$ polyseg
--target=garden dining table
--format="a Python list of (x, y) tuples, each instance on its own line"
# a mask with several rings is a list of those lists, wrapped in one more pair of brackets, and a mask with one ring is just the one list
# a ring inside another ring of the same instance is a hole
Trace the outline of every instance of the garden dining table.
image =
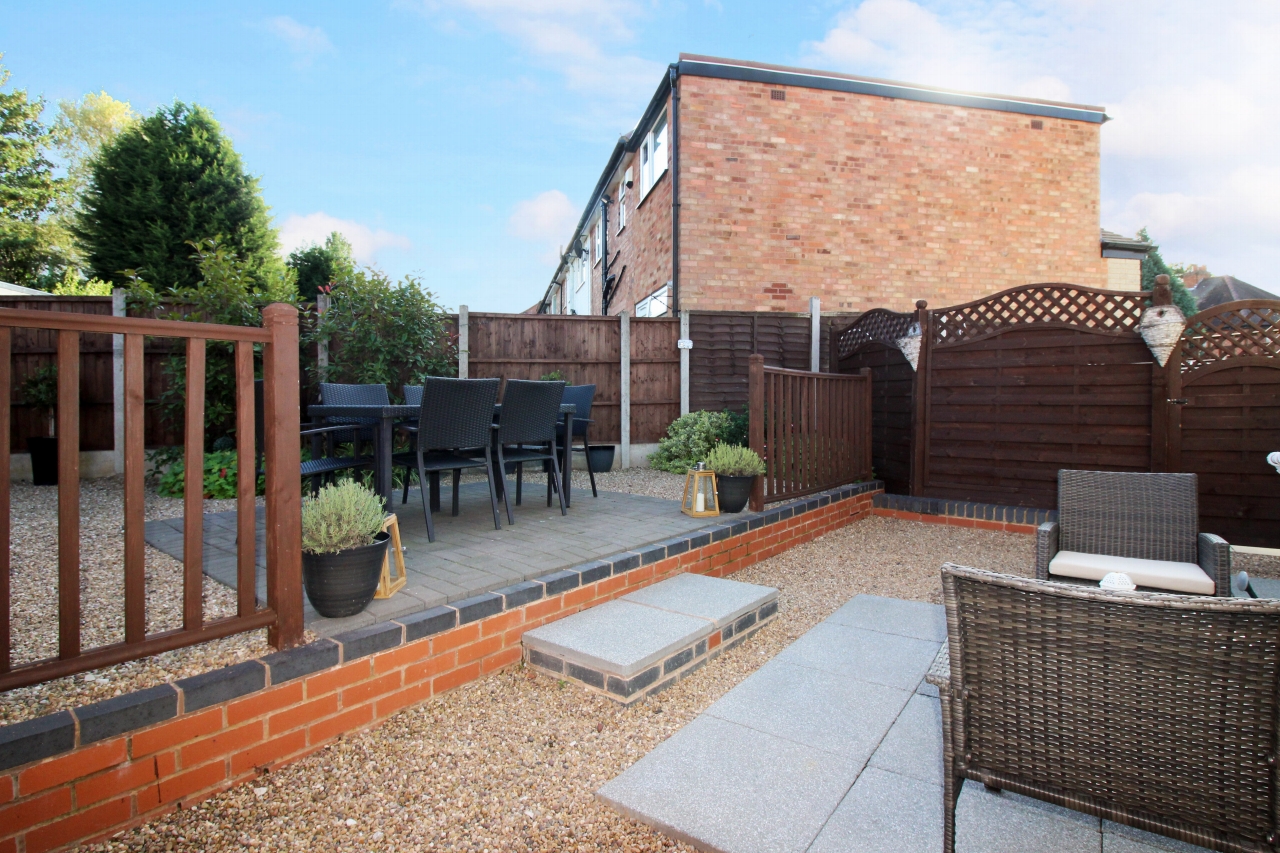
[[(392, 463), (394, 428), (397, 423), (415, 419), (420, 413), (420, 407), (412, 405), (332, 405), (316, 404), (308, 407), (307, 412), (310, 418), (358, 418), (378, 421), (378, 428), (375, 433), (375, 489), (382, 498), (386, 507), (391, 508), (393, 489)], [(561, 455), (561, 473), (564, 489), (566, 506), (570, 505), (571, 465), (571, 448), (567, 441)], [(562, 404), (559, 411), (564, 423), (565, 435), (570, 435), (576, 406), (572, 404)], [(499, 403), (495, 408), (495, 420), (500, 417), (502, 407)], [(501, 489), (501, 481), (499, 477), (498, 484)]]

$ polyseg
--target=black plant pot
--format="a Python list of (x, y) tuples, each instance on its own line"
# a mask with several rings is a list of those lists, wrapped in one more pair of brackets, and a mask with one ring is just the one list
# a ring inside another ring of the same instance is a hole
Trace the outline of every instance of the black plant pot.
[(717, 474), (716, 478), (719, 509), (723, 513), (738, 513), (742, 511), (749, 501), (755, 476), (724, 476)]
[(58, 446), (56, 438), (44, 437), (27, 437), (27, 446), (30, 454), (33, 480), (35, 486), (58, 485)]
[(594, 473), (606, 472), (611, 470), (613, 466), (615, 450), (614, 446), (609, 445), (591, 447), (588, 452), (590, 470)]
[(335, 553), (323, 554), (303, 553), (303, 581), (308, 598), (319, 615), (330, 618), (339, 618), (359, 614), (371, 601), (377, 589), (383, 559), (386, 553), (389, 533), (381, 532), (372, 544)]

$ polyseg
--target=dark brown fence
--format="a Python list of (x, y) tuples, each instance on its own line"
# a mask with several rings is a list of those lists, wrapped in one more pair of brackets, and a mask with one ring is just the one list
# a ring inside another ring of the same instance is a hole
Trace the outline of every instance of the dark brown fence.
[(749, 422), (750, 446), (765, 460), (766, 474), (757, 479), (752, 497), (752, 508), (758, 511), (764, 503), (791, 499), (833, 487), (871, 478), (871, 380), (869, 370), (857, 375), (809, 372), (766, 367), (763, 355), (750, 356), (749, 373)]
[[(1189, 471), (1199, 474), (1202, 528), (1242, 545), (1280, 546), (1280, 476), (1265, 463), (1266, 453), (1280, 446), (1280, 302), (1228, 303), (1190, 318), (1178, 348), (1161, 369), (1138, 331), (1149, 293), (1101, 291), (1062, 283), (1018, 287), (972, 303), (934, 311), (922, 305), (915, 315), (870, 311), (837, 336), (834, 350), (841, 373), (871, 368), (873, 389), (873, 454), (875, 469), (890, 491), (922, 496), (1055, 509), (1056, 474), (1062, 468), (1126, 471)], [(921, 332), (917, 369), (913, 372), (897, 343), (907, 337), (914, 322)]]
[[(291, 305), (271, 305), (264, 310), (262, 329), (115, 317), (51, 310), (0, 310), (0, 429), (9, 432), (13, 380), (10, 355), (14, 329), (44, 331), (56, 338), (58, 469), (58, 573), (59, 657), (13, 666), (10, 651), (10, 435), (0, 436), (0, 690), (26, 685), (267, 626), (271, 643), (278, 647), (295, 645), (302, 639), (299, 405), (298, 313)], [(80, 482), (79, 459), (82, 335), (90, 341), (123, 334), (125, 403), (124, 548), (123, 552), (125, 641), (84, 651), (80, 645)], [(239, 471), (254, 471), (254, 348), (261, 346), (265, 409), (267, 607), (258, 609), (255, 598), (254, 477), (240, 477), (238, 496), (238, 615), (204, 622), (202, 553), (205, 354), (207, 340), (235, 342), (238, 455)], [(145, 395), (144, 339), (148, 336), (174, 339), (186, 352), (185, 470), (183, 628), (146, 635), (146, 573), (144, 543)]]

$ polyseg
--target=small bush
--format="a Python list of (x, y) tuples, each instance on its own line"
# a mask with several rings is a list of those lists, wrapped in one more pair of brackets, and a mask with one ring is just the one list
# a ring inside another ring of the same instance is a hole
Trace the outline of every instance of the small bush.
[(757, 476), (765, 473), (765, 465), (757, 453), (746, 447), (724, 444), (719, 444), (712, 449), (705, 460), (708, 468), (722, 476)]
[(371, 544), (382, 526), (385, 516), (381, 498), (372, 490), (352, 479), (337, 484), (323, 487), (316, 496), (304, 498), (302, 508), (302, 544), (304, 552), (320, 554), (337, 552)]
[(58, 396), (58, 373), (56, 364), (47, 364), (29, 375), (20, 385), (19, 392), (24, 403), (42, 413), (46, 419), (49, 437), (54, 436), (55, 424), (55, 414)]
[(660, 440), (658, 451), (649, 457), (650, 466), (659, 470), (681, 474), (705, 460), (712, 448), (719, 444), (736, 443), (745, 439), (745, 430), (738, 431), (736, 417), (728, 412), (697, 411), (681, 416), (669, 426), (666, 437)]
[[(238, 457), (235, 449), (207, 452), (204, 456), (204, 472), (203, 497), (207, 499), (232, 499), (237, 496), (238, 472)], [(181, 454), (181, 448), (174, 448), (178, 453), (165, 455), (177, 457), (166, 466), (158, 479), (157, 490), (161, 495), (180, 498), (184, 496), (185, 461)], [(265, 476), (259, 475), (254, 494), (265, 495)], [(165, 464), (158, 457), (158, 464)]]

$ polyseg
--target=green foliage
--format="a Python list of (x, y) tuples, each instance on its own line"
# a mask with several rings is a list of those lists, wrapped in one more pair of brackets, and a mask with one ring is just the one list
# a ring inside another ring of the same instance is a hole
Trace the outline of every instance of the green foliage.
[[(238, 480), (238, 456), (234, 449), (211, 451), (204, 454), (203, 485), (203, 496), (207, 499), (232, 499), (237, 496)], [(158, 478), (157, 490), (160, 495), (179, 498), (184, 496), (185, 470), (185, 461), (180, 454), (173, 454), (176, 458), (168, 464)], [(255, 493), (259, 495), (265, 494), (265, 475), (258, 475)]]
[[(0, 91), (0, 279), (28, 286), (39, 286), (41, 277), (52, 261), (54, 239), (43, 219), (53, 208), (63, 188), (63, 182), (53, 176), (53, 164), (45, 154), (53, 139), (51, 131), (40, 120), (45, 104), (43, 99), (31, 100), (25, 90)], [(10, 73), (0, 66), (0, 86), (7, 85)]]
[(208, 280), (188, 248), (188, 243), (215, 238), (238, 258), (252, 291), (270, 290), (280, 279), (282, 263), (276, 256), (277, 239), (255, 178), (245, 173), (240, 158), (209, 111), (202, 107), (178, 102), (126, 127), (103, 147), (93, 162), (74, 231), (84, 248), (89, 271), (98, 278), (121, 284), (129, 279), (123, 270), (140, 270), (147, 280), (165, 289), (195, 290)]
[[(1173, 302), (1188, 319), (1198, 311), (1195, 301), (1183, 284), (1180, 276), (1167, 265), (1158, 251), (1158, 247), (1154, 247), (1143, 260), (1141, 266), (1141, 287), (1144, 292), (1154, 290), (1156, 276), (1163, 274), (1169, 276)], [(1151, 242), (1145, 227), (1138, 232), (1138, 236), (1144, 241)]]
[(724, 413), (728, 419), (726, 427), (719, 437), (723, 444), (747, 446), (749, 442), (749, 417), (747, 411), (737, 412), (725, 409)]
[(381, 498), (372, 490), (352, 479), (321, 488), (317, 496), (304, 498), (302, 508), (302, 547), (305, 552), (320, 554), (337, 552), (371, 544), (382, 526), (385, 517)]
[(314, 301), (321, 288), (350, 281), (356, 270), (350, 243), (337, 231), (330, 234), (322, 246), (313, 245), (293, 251), (286, 262), (287, 266), (295, 272), (297, 279), (297, 290), (303, 300)]
[(456, 376), (456, 343), (449, 331), (447, 315), (432, 294), (410, 276), (395, 284), (384, 274), (375, 270), (357, 270), (349, 281), (332, 288), (330, 308), (318, 318), (311, 340), (328, 340), (330, 348), (330, 361), (326, 381), (357, 384), (385, 384), (395, 392), (405, 384), (421, 384), (427, 376)]
[(669, 426), (666, 437), (660, 440), (658, 450), (649, 457), (650, 466), (668, 472), (682, 474), (699, 463), (705, 461), (712, 448), (719, 444), (727, 443), (728, 439), (737, 435), (737, 426), (732, 416), (726, 412), (697, 411), (681, 416)]
[(54, 295), (81, 296), (110, 296), (113, 290), (112, 285), (108, 282), (97, 279), (82, 280), (74, 269), (68, 268), (64, 270), (62, 278), (55, 284), (52, 291)]
[(707, 468), (723, 476), (758, 476), (764, 474), (766, 469), (764, 463), (756, 452), (747, 447), (725, 444), (719, 444), (712, 448), (705, 459)]
[(58, 392), (58, 372), (56, 364), (51, 363), (39, 368), (25, 379), (19, 387), (19, 392), (24, 403), (44, 413), (47, 420), (49, 436), (53, 436)]
[(555, 370), (548, 373), (542, 374), (540, 377), (540, 381), (564, 381), (567, 385), (570, 384), (566, 378), (560, 370)]

